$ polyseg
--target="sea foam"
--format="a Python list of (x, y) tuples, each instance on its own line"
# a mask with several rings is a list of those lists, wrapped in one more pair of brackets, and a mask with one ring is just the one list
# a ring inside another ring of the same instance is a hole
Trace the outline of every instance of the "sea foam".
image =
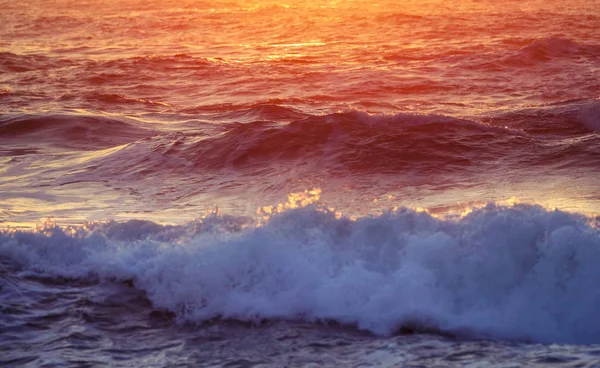
[(520, 339), (541, 342), (600, 343), (600, 317), (597, 310), (600, 300), (600, 232), (584, 216), (528, 205), (506, 207), (490, 204), (459, 219), (447, 220), (436, 218), (427, 213), (404, 208), (377, 216), (352, 219), (313, 204), (302, 208), (282, 210), (264, 222), (253, 225), (251, 220), (216, 214), (183, 227), (163, 226), (144, 221), (98, 225), (94, 227), (63, 229), (51, 227), (35, 232), (13, 231), (0, 234), (0, 258), (19, 267), (25, 272), (52, 278), (98, 278), (110, 281), (132, 280), (135, 287), (145, 291), (155, 308), (174, 312), (180, 322), (202, 323), (217, 318), (256, 322), (271, 319), (303, 320), (308, 322), (333, 321), (382, 335), (392, 334), (404, 327), (500, 339)]

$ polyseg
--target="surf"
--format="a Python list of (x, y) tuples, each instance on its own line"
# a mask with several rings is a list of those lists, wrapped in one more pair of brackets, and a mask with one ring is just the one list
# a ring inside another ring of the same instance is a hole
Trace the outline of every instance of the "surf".
[(248, 218), (223, 215), (216, 212), (198, 221), (179, 226), (165, 226), (146, 221), (133, 221), (72, 228), (47, 227), (35, 232), (19, 231), (3, 232), (0, 236), (0, 254), (3, 260), (19, 267), (21, 272), (66, 280), (98, 279), (113, 282), (131, 282), (135, 288), (143, 291), (156, 309), (174, 313), (179, 322), (197, 324), (219, 319), (259, 323), (263, 320), (331, 321), (386, 336), (407, 328), (497, 339), (534, 341), (548, 343), (598, 343), (600, 339), (596, 307), (600, 292), (595, 282), (600, 276), (597, 265), (600, 260), (600, 232), (589, 217), (525, 204), (504, 206), (491, 203), (457, 219), (445, 219), (407, 208), (392, 210), (378, 216), (350, 218), (311, 203), (299, 208), (280, 208), (259, 224)]

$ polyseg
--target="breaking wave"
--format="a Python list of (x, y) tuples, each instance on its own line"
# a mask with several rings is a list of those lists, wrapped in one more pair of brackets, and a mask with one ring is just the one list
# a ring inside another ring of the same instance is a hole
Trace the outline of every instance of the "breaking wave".
[(144, 291), (155, 308), (174, 313), (181, 322), (201, 323), (219, 319), (231, 319), (256, 323), (266, 319), (302, 320), (307, 322), (332, 321), (387, 336), (407, 328), (489, 338), (527, 340), (541, 342), (600, 343), (600, 320), (597, 309), (600, 292), (597, 282), (600, 278), (600, 232), (586, 217), (529, 205), (502, 206), (489, 204), (459, 219), (438, 219), (426, 213), (404, 208), (377, 216), (353, 219), (314, 205), (288, 210), (264, 209), (263, 214), (272, 213), (259, 227), (252, 219), (215, 214), (184, 226), (165, 226), (146, 221), (135, 220), (123, 223), (94, 224), (66, 229), (50, 227), (35, 232), (7, 231), (0, 234), (0, 260), (19, 266), (26, 274), (55, 279), (129, 281), (137, 288)]

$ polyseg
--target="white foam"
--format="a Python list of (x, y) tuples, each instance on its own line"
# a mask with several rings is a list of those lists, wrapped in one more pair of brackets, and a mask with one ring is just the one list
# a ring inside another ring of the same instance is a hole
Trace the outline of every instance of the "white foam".
[[(213, 318), (232, 318), (247, 321), (275, 318), (314, 320), (334, 320), (384, 335), (392, 333), (404, 323), (449, 331), (466, 331), (494, 338), (527, 339), (543, 342), (600, 343), (600, 316), (597, 311), (600, 300), (600, 234), (584, 217), (527, 205), (504, 207), (490, 205), (456, 221), (443, 221), (423, 213), (404, 209), (377, 217), (351, 220), (311, 206), (276, 213), (264, 226), (233, 232), (214, 229), (219, 220), (230, 223), (232, 219), (216, 215), (212, 217), (210, 230), (196, 233), (170, 230), (158, 237), (156, 227), (140, 222), (148, 231), (149, 239), (132, 225), (123, 227), (119, 239), (135, 238), (139, 240), (116, 240), (99, 231), (71, 236), (58, 229), (36, 234), (19, 232), (0, 235), (0, 257), (19, 263), (29, 272), (66, 277), (97, 277), (121, 280), (132, 279), (137, 288), (144, 289), (155, 307), (175, 311), (180, 321), (200, 322)], [(131, 238), (122, 231), (133, 231)]]

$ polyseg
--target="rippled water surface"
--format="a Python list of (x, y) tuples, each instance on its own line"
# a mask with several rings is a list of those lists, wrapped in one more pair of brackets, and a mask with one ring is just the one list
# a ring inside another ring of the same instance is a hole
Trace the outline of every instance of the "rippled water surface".
[(0, 365), (11, 366), (440, 366), (600, 366), (600, 272), (600, 134), (600, 21), (598, 1), (362, 1), (140, 1), (0, 0), (0, 315)]

